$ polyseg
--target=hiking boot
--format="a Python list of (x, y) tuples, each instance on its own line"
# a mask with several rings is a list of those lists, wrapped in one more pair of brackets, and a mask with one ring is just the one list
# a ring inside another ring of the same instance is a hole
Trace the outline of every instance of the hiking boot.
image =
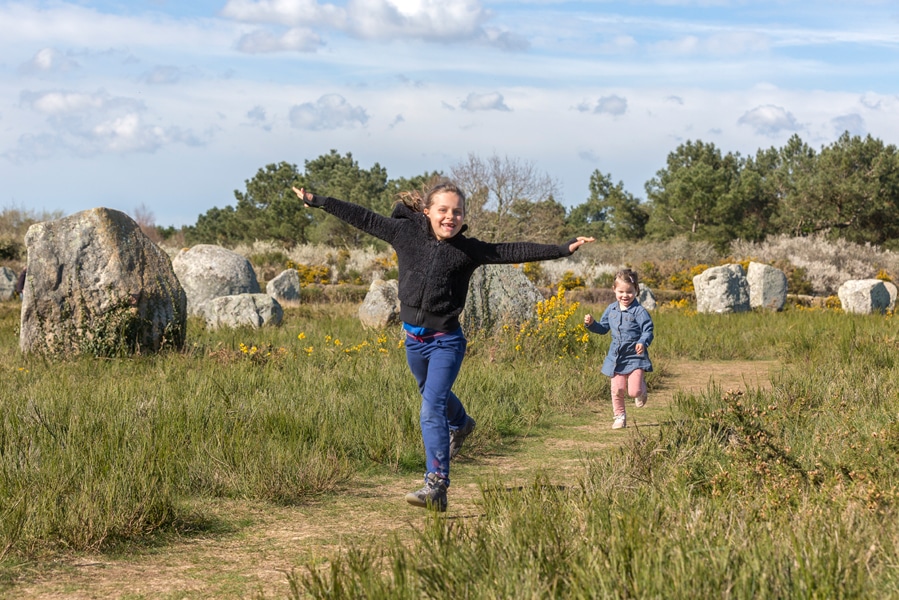
[(425, 478), (425, 485), (419, 490), (406, 494), (405, 499), (409, 504), (441, 512), (445, 512), (447, 507), (447, 487), (446, 480), (440, 477), (435, 473), (428, 473)]
[(640, 395), (636, 397), (635, 398), (635, 407), (640, 408), (644, 407), (647, 401), (647, 393), (645, 392)]
[(449, 433), (450, 444), (449, 445), (449, 451), (450, 459), (453, 459), (460, 451), (465, 440), (475, 428), (476, 424), (475, 420), (468, 416), (467, 417), (467, 421), (463, 426), (455, 430), (451, 429)]
[(616, 415), (612, 425), (612, 429), (620, 429), (626, 427), (626, 414)]

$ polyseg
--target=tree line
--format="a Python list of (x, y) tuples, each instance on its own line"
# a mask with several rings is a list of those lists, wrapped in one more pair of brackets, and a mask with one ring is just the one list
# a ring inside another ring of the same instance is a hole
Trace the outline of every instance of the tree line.
[[(569, 235), (591, 235), (601, 240), (663, 240), (681, 236), (696, 241), (708, 241), (724, 251), (732, 240), (760, 241), (775, 233), (802, 236), (820, 232), (857, 243), (871, 243), (890, 249), (899, 249), (899, 156), (895, 147), (870, 136), (853, 136), (846, 132), (832, 144), (816, 151), (795, 134), (783, 147), (759, 150), (754, 156), (726, 153), (711, 143), (687, 140), (668, 155), (666, 163), (645, 186), (646, 200), (639, 199), (598, 169), (590, 177), (587, 200), (568, 209), (556, 200), (559, 184), (532, 164), (512, 158), (469, 156), (446, 173), (434, 172), (392, 180), (379, 164), (363, 170), (348, 152), (343, 156), (335, 150), (305, 162), (303, 172), (289, 162), (267, 165), (246, 182), (245, 191), (235, 190), (235, 205), (211, 209), (199, 217), (195, 225), (181, 228), (186, 242), (230, 245), (257, 240), (277, 240), (288, 246), (304, 243), (319, 243), (340, 248), (382, 244), (324, 212), (306, 210), (290, 189), (292, 185), (360, 204), (388, 215), (399, 192), (423, 188), (431, 179), (445, 175), (458, 183), (468, 194), (468, 220), (475, 236), (485, 239), (525, 239), (555, 243)], [(163, 238), (175, 233), (174, 228), (158, 228)]]

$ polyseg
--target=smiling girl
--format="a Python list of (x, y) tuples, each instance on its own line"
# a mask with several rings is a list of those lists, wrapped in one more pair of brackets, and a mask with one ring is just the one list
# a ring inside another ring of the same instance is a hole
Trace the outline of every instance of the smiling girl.
[(390, 218), (358, 205), (292, 188), (306, 206), (320, 208), (363, 231), (391, 244), (398, 256), (400, 315), (406, 335), (407, 362), (421, 392), (420, 423), (427, 462), (424, 487), (405, 496), (411, 505), (446, 511), (450, 461), (459, 451), (465, 438), (474, 430), (475, 423), (452, 390), (468, 345), (458, 320), (466, 301), (471, 275), (483, 264), (509, 264), (563, 258), (594, 238), (580, 237), (559, 245), (523, 242), (507, 243), (489, 243), (465, 235), (465, 195), (454, 183), (442, 179), (425, 193), (411, 192), (402, 194)]

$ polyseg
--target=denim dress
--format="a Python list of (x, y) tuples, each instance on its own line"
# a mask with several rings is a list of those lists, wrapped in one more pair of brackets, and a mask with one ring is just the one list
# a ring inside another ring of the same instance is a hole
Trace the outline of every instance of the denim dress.
[[(648, 348), (654, 336), (652, 319), (647, 310), (635, 299), (625, 312), (621, 310), (617, 301), (609, 305), (600, 318), (587, 327), (589, 331), (599, 334), (611, 333), (612, 341), (602, 367), (602, 374), (611, 377), (617, 374), (627, 374), (637, 369), (642, 369), (647, 372), (652, 371), (652, 364), (648, 355)], [(636, 343), (642, 343), (644, 347), (644, 354), (637, 354), (635, 349)]]

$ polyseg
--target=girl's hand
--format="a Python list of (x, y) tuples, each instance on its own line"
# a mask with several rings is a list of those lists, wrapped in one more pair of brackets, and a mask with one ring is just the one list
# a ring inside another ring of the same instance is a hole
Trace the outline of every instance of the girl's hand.
[(591, 314), (590, 315), (589, 313), (585, 315), (584, 320), (584, 325), (587, 326), (591, 325), (594, 321), (594, 319)]
[(587, 237), (581, 236), (576, 238), (576, 241), (570, 244), (569, 249), (572, 254), (581, 246), (586, 243), (590, 243), (595, 241), (595, 237)]
[(644, 353), (644, 345), (641, 343), (636, 343), (635, 348), (636, 354), (641, 355)]
[(311, 194), (307, 194), (304, 188), (297, 189), (294, 185), (292, 189), (297, 196), (304, 202), (304, 207), (311, 207), (308, 201), (312, 200)]

